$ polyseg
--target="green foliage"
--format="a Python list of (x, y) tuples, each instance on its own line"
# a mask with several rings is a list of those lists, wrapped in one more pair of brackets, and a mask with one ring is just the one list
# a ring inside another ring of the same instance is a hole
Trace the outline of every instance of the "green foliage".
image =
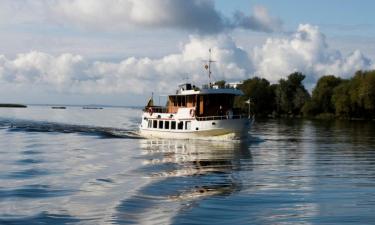
[(350, 80), (350, 88), (349, 92), (351, 103), (352, 112), (351, 115), (353, 117), (370, 118), (374, 118), (375, 108), (375, 70), (371, 71), (360, 71), (356, 72), (355, 76)]
[(375, 106), (375, 71), (367, 71), (358, 76), (359, 81), (360, 84), (357, 90), (357, 97), (356, 101), (359, 107), (360, 107), (368, 114), (374, 112)]
[(243, 91), (245, 95), (240, 97), (236, 101), (236, 106), (242, 108), (245, 112), (249, 106), (245, 103), (250, 97), (251, 101), (251, 113), (262, 116), (266, 116), (272, 112), (274, 107), (274, 93), (271, 87), (269, 82), (265, 79), (257, 78), (259, 77), (255, 77), (244, 81), (239, 87)]
[(249, 106), (244, 103), (251, 97), (251, 103), (252, 113), (266, 116), (272, 114), (280, 116), (282, 115), (295, 116), (301, 115), (324, 119), (332, 119), (333, 117), (344, 118), (354, 118), (375, 119), (375, 70), (370, 71), (357, 71), (352, 78), (347, 80), (336, 77), (333, 75), (327, 75), (320, 78), (313, 90), (311, 98), (302, 83), (306, 75), (298, 72), (290, 74), (287, 79), (282, 79), (276, 84), (271, 85), (267, 80), (256, 77), (245, 81), (239, 88), (246, 94), (236, 100), (235, 105), (244, 109)]
[(296, 72), (289, 75), (287, 80), (281, 79), (276, 86), (275, 90), (276, 112), (279, 114), (285, 114), (294, 116), (296, 115), (300, 115), (302, 108), (306, 102), (310, 98), (309, 94), (305, 88), (302, 83), (305, 77), (302, 73)]
[(303, 109), (303, 113), (308, 116), (320, 114), (325, 113), (334, 113), (335, 109), (334, 105), (332, 101), (332, 97), (334, 88), (339, 85), (342, 81), (343, 80), (332, 75), (322, 76), (318, 81), (317, 84), (312, 93), (312, 95), (311, 100), (307, 102)]
[(214, 84), (214, 85), (218, 85), (220, 88), (224, 88), (226, 83), (226, 81), (224, 80), (218, 80), (220, 81), (216, 81)]
[(349, 93), (350, 89), (350, 82), (348, 81), (344, 81), (334, 89), (332, 97), (332, 101), (334, 105), (335, 111), (336, 116), (344, 118), (349, 118), (351, 114), (351, 101)]

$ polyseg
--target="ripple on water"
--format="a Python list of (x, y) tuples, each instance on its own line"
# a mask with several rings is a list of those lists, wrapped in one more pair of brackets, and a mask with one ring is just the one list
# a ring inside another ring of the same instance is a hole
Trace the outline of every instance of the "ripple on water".
[(97, 181), (107, 183), (114, 183), (114, 180), (109, 178), (99, 178), (95, 180)]
[[(116, 139), (101, 134), (114, 131), (86, 126), (73, 126), (61, 124), (28, 123), (31, 129), (20, 128), (16, 133), (10, 129), (0, 130), (0, 150), (5, 159), (0, 165), (1, 174), (17, 176), (13, 179), (0, 176), (0, 185), (7, 185), (0, 189), (0, 211), (9, 213), (0, 214), (0, 224), (109, 224), (285, 224), (373, 224), (375, 220), (374, 208), (375, 204), (375, 138), (375, 127), (373, 123), (353, 123), (329, 122), (319, 123), (294, 119), (257, 121), (251, 131), (253, 138), (247, 143), (224, 143), (217, 141), (136, 140), (128, 138)], [(133, 111), (122, 110), (119, 118), (132, 127), (138, 122)], [(78, 114), (82, 120), (89, 117), (86, 111)], [(32, 159), (43, 159), (41, 164)], [(103, 117), (93, 117), (101, 122)], [(45, 170), (48, 174), (37, 174)], [(124, 112), (131, 112), (123, 117)]]
[(50, 171), (46, 169), (30, 168), (31, 169), (27, 169), (18, 171), (11, 172), (10, 174), (6, 176), (6, 178), (11, 179), (28, 179), (36, 177), (43, 176), (51, 174), (51, 172)]
[(41, 154), (44, 152), (37, 150), (32, 150), (28, 149), (21, 152), (21, 153), (25, 155), (34, 155)]
[(19, 198), (36, 198), (34, 199), (42, 198), (46, 198), (63, 196), (71, 194), (74, 191), (70, 190), (58, 189), (54, 188), (49, 185), (43, 185), (40, 184), (36, 185), (27, 185), (17, 188), (12, 189), (8, 189), (0, 188), (0, 199)]
[(23, 224), (31, 225), (52, 224), (56, 225), (65, 224), (74, 224), (79, 222), (82, 221), (82, 220), (70, 215), (66, 214), (55, 214), (47, 212), (45, 212), (45, 211), (32, 216), (17, 216), (13, 215), (5, 216), (0, 216), (0, 224), (13, 225), (25, 225)]
[(248, 149), (248, 144), (240, 142), (187, 141), (160, 140), (162, 141), (142, 141), (141, 144), (143, 152), (144, 166), (136, 171), (144, 176), (148, 177), (152, 180), (148, 185), (140, 189), (132, 198), (124, 200), (117, 208), (117, 213), (114, 220), (118, 223), (148, 223), (150, 222), (163, 224), (173, 223), (174, 217), (186, 211), (190, 211), (192, 207), (205, 199), (216, 198), (224, 198), (232, 195), (241, 190), (242, 186), (241, 181), (237, 175), (241, 168), (251, 169), (248, 164), (251, 159), (251, 154)]
[(26, 158), (25, 159), (21, 159), (16, 161), (15, 164), (23, 165), (34, 164), (39, 164), (43, 162), (44, 161), (40, 159)]

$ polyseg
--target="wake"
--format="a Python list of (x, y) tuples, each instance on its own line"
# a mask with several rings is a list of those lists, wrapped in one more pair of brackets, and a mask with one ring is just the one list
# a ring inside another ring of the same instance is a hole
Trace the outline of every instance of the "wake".
[(36, 132), (59, 133), (77, 133), (83, 135), (91, 135), (98, 136), (102, 138), (116, 138), (137, 139), (141, 139), (141, 138), (134, 129), (124, 129), (108, 127), (102, 127), (82, 125), (67, 124), (51, 122), (41, 121), (15, 120), (0, 120), (0, 129), (6, 129), (10, 132)]

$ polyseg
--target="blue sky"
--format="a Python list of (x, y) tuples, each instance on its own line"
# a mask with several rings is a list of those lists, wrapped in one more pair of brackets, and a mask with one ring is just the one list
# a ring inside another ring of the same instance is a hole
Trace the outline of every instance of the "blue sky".
[(350, 0), (308, 1), (289, 0), (277, 1), (265, 0), (261, 1), (241, 0), (232, 1), (224, 0), (109, 0), (105, 1), (97, 0), (57, 0), (53, 1), (41, 0), (2, 0), (0, 6), (0, 102), (75, 104), (95, 104), (142, 105), (152, 91), (161, 94), (167, 94), (186, 76), (199, 85), (207, 81), (202, 65), (202, 60), (207, 57), (207, 48), (213, 48), (216, 61), (215, 78), (237, 81), (256, 76), (264, 77), (273, 82), (297, 70), (307, 74), (306, 85), (311, 88), (320, 76), (331, 73), (348, 79), (357, 69), (373, 69), (375, 57), (375, 15), (373, 11), (375, 2), (367, 0), (359, 1)]
[[(241, 0), (232, 1), (222, 0), (217, 0), (217, 8), (222, 9), (222, 13), (229, 14), (236, 10), (250, 8), (255, 5), (262, 5), (268, 8), (272, 15), (276, 15), (283, 19), (284, 23), (288, 28), (292, 28), (301, 23), (309, 23), (321, 26), (322, 27), (331, 27), (332, 25), (343, 26), (360, 26), (357, 28), (363, 28), (363, 35), (374, 35), (374, 28), (375, 16), (373, 10), (375, 7), (375, 2), (370, 0), (363, 0), (359, 1), (349, 0), (317, 0), (313, 1), (301, 0), (284, 0), (280, 1), (270, 0), (255, 1)], [(327, 28), (328, 33), (332, 32), (328, 29)], [(365, 28), (366, 24), (370, 27)]]

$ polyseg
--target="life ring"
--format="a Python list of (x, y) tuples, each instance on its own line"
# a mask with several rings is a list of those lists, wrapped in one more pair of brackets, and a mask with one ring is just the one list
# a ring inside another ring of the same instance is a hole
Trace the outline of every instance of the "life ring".
[(153, 110), (150, 106), (148, 109), (148, 113), (149, 113), (151, 117), (153, 113)]
[(190, 109), (190, 116), (193, 117), (195, 116), (195, 110), (194, 109)]

